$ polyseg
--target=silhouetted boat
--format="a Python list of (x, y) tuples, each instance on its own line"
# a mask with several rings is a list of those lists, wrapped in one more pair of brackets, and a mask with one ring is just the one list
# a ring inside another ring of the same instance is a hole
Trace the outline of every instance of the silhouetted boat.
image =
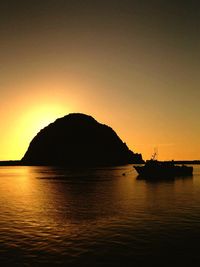
[(193, 167), (191, 166), (179, 165), (175, 165), (173, 161), (169, 162), (161, 162), (157, 160), (155, 160), (155, 155), (154, 155), (151, 160), (147, 160), (145, 165), (143, 166), (134, 166), (140, 177), (149, 178), (168, 178), (184, 176), (192, 176), (193, 172)]

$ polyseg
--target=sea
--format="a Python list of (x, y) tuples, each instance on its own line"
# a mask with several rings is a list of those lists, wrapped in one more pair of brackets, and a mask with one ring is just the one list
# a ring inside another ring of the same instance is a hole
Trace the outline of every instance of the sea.
[(50, 167), (0, 166), (0, 266), (117, 266), (200, 266), (200, 165), (195, 165), (193, 177), (155, 180), (146, 180), (138, 179), (137, 174), (132, 165), (125, 166), (94, 168), (73, 168), (69, 169)]

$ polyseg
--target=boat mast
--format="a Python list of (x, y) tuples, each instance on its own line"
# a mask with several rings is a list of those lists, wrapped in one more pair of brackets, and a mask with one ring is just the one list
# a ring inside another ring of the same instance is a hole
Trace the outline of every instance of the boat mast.
[(151, 158), (151, 160), (155, 160), (154, 161), (158, 159), (158, 149), (156, 146), (154, 149), (154, 152)]

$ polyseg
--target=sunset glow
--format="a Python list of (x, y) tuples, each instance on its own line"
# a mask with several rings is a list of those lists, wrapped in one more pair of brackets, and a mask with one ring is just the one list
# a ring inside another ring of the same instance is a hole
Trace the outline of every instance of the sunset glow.
[(199, 36), (198, 31), (199, 17), (194, 8), (193, 14), (187, 13), (184, 4), (179, 8), (169, 4), (156, 5), (154, 10), (150, 5), (141, 5), (139, 1), (127, 2), (127, 5), (114, 2), (105, 5), (102, 1), (87, 3), (80, 7), (73, 5), (69, 0), (57, 5), (55, 1), (43, 1), (38, 6), (32, 5), (26, 7), (25, 1), (21, 6), (13, 6), (13, 12), (5, 5), (1, 6), (3, 11), (7, 15), (1, 17), (2, 30), (1, 35), (0, 54), (1, 58), (0, 93), (0, 160), (14, 160), (21, 159), (35, 134), (57, 118), (73, 112), (79, 112), (91, 115), (98, 121), (112, 127), (132, 151), (142, 153), (144, 159), (150, 158), (155, 146), (159, 151), (159, 159), (186, 159), (191, 160), (200, 158), (200, 126), (197, 121), (200, 114), (199, 105), (200, 92), (199, 87), (200, 79), (198, 74), (199, 70)]

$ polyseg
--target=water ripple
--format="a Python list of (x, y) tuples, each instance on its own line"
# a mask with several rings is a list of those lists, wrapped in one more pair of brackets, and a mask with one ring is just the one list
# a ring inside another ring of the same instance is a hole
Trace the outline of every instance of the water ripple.
[[(174, 266), (178, 264), (184, 266), (189, 266), (193, 259), (198, 266), (200, 259), (198, 251), (198, 237), (200, 233), (200, 183), (199, 176), (200, 170), (196, 166), (193, 179), (179, 179), (172, 182), (152, 183), (137, 180), (136, 175), (132, 170), (132, 166), (122, 166), (124, 167), (74, 170), (59, 169), (44, 167), (0, 167), (1, 183), (0, 188), (0, 260), (3, 266), (120, 266), (129, 266), (128, 262), (137, 266), (145, 266), (150, 263), (159, 266)], [(122, 173), (127, 173), (126, 177)]]

